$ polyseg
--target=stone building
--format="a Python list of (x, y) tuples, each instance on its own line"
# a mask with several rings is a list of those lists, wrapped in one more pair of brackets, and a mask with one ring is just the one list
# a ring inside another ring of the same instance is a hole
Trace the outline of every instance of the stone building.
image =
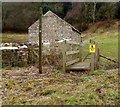
[[(73, 41), (80, 42), (81, 40), (81, 35), (80, 37), (81, 33), (78, 30), (68, 23), (59, 17), (54, 13), (50, 11), (47, 12), (47, 13), (42, 16), (42, 42), (50, 42), (50, 43), (58, 41), (65, 39), (71, 39)], [(28, 28), (29, 38), (29, 42), (32, 44), (39, 44), (39, 20), (38, 20)]]

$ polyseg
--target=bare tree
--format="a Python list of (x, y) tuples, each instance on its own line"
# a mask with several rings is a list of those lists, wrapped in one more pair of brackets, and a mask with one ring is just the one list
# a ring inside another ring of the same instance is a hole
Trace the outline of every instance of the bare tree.
[(95, 22), (95, 18), (96, 8), (96, 4), (97, 4), (96, 0), (94, 0), (94, 4), (93, 11), (93, 24)]

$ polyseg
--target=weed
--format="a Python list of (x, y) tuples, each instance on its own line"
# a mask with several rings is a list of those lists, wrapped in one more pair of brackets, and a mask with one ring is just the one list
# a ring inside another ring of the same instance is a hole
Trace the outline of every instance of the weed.
[(45, 90), (40, 94), (45, 95), (50, 95), (56, 92), (56, 91), (49, 89), (47, 90)]
[(91, 78), (90, 76), (84, 75), (80, 77), (80, 81), (82, 82), (87, 80)]
[(75, 96), (71, 96), (71, 97), (66, 98), (66, 104), (73, 105), (73, 104), (77, 104), (77, 99), (79, 99)]
[(5, 73), (1, 74), (4, 76), (11, 75), (9, 73)]
[(51, 74), (54, 75), (61, 75), (61, 72), (63, 71), (57, 70)]
[(114, 91), (109, 91), (108, 93), (110, 97), (114, 97), (118, 96), (118, 92)]
[(86, 87), (86, 88), (89, 87), (94, 87), (98, 86), (98, 83), (91, 82), (87, 84)]
[(70, 83), (74, 81), (70, 79), (65, 79), (64, 82), (64, 83), (68, 84), (66, 83)]
[(100, 70), (96, 71), (91, 71), (90, 74), (95, 75), (101, 75), (105, 73), (105, 71), (103, 70)]
[(105, 82), (103, 86), (106, 87), (110, 85), (110, 83), (109, 82)]
[(90, 97), (90, 99), (98, 99), (98, 95), (94, 94), (92, 94), (88, 97)]

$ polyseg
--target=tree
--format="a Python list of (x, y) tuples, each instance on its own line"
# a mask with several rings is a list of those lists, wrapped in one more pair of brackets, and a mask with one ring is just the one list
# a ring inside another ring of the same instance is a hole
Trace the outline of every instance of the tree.
[(94, 0), (94, 4), (93, 11), (93, 24), (95, 22), (95, 18), (96, 6), (97, 3), (96, 0)]
[(120, 19), (120, 2), (117, 2), (116, 4), (115, 17), (119, 19)]

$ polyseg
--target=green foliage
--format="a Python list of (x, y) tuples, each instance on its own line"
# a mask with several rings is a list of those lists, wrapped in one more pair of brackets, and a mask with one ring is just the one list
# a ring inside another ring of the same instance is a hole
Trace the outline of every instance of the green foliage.
[(91, 78), (90, 76), (84, 75), (80, 77), (80, 81), (82, 82), (87, 80)]
[(105, 73), (105, 71), (103, 70), (99, 70), (95, 71), (91, 71), (90, 74), (95, 75), (101, 75)]
[(50, 95), (54, 93), (55, 93), (55, 91), (50, 89), (46, 90), (45, 90), (40, 94), (45, 95)]
[(86, 88), (95, 87), (99, 86), (99, 84), (94, 82), (91, 82), (87, 84), (86, 87)]
[(111, 96), (109, 97), (114, 97), (118, 96), (118, 92), (114, 91), (110, 91), (107, 93)]
[(6, 73), (2, 73), (3, 76), (6, 76), (11, 74), (4, 72)]
[(77, 98), (78, 100), (77, 96), (72, 96), (65, 99), (66, 100), (66, 104), (69, 105), (76, 105), (77, 103)]
[(61, 70), (57, 70), (53, 72), (52, 71), (52, 75), (61, 75), (62, 71)]
[(98, 95), (94, 94), (90, 94), (89, 98), (90, 97), (92, 99), (98, 99)]

